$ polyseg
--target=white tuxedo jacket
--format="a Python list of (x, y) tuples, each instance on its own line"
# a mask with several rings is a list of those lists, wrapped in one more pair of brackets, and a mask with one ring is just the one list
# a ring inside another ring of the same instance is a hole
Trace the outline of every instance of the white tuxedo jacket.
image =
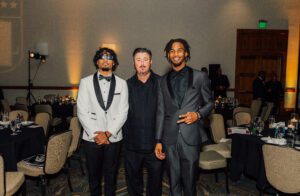
[[(115, 89), (113, 95), (113, 99), (110, 106), (106, 112), (100, 105), (95, 91), (94, 84), (94, 75), (91, 75), (84, 78), (80, 81), (78, 96), (77, 101), (77, 111), (78, 117), (84, 130), (83, 137), (84, 140), (94, 142), (95, 132), (98, 131), (109, 131), (112, 135), (109, 139), (110, 142), (117, 142), (122, 140), (122, 127), (125, 122), (127, 118), (128, 108), (128, 90), (126, 81), (114, 75), (115, 77)], [(97, 81), (98, 83), (98, 76)]]

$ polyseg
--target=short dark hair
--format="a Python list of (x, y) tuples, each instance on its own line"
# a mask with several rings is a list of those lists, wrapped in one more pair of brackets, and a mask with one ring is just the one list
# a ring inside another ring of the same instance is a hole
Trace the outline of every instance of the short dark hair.
[(115, 71), (117, 67), (119, 64), (117, 57), (117, 55), (114, 51), (114, 50), (111, 49), (106, 47), (102, 47), (104, 48), (99, 48), (96, 52), (93, 59), (94, 64), (96, 68), (97, 69), (98, 69), (98, 65), (97, 64), (98, 60), (103, 56), (101, 55), (108, 53), (113, 56), (113, 62), (114, 62), (112, 67), (112, 71)]
[(151, 60), (152, 58), (152, 53), (150, 49), (146, 48), (135, 48), (135, 49), (132, 56), (133, 56), (134, 59), (134, 56), (138, 53), (147, 53), (150, 57)]
[(176, 38), (178, 39), (171, 39), (166, 45), (164, 50), (165, 52), (165, 56), (169, 61), (168, 56), (168, 54), (172, 48), (173, 43), (178, 42), (182, 44), (183, 44), (184, 48), (188, 55), (187, 56), (185, 59), (185, 61), (189, 61), (191, 57), (190, 56), (190, 47), (187, 41), (181, 38)]

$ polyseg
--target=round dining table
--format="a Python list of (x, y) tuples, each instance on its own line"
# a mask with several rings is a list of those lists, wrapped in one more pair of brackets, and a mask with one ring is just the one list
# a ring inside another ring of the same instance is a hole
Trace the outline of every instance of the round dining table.
[(43, 128), (39, 126), (35, 125), (31, 125), (29, 126), (25, 126), (21, 128), (21, 132), (16, 135), (11, 135), (12, 131), (8, 128), (0, 127), (0, 153), (4, 157), (5, 167), (5, 171), (17, 171), (17, 163), (23, 159), (33, 155), (38, 154), (44, 153), (44, 147), (46, 143), (46, 139), (44, 133)]

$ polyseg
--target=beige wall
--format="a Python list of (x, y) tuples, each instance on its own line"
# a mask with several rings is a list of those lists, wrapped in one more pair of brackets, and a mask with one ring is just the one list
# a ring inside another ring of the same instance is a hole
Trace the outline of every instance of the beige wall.
[[(22, 26), (13, 35), (13, 39), (18, 40), (20, 33), (24, 44), (20, 44), (21, 63), (15, 63), (15, 69), (4, 73), (0, 73), (0, 85), (27, 85), (27, 50), (34, 50), (37, 42), (49, 42), (49, 56), (46, 63), (41, 66), (33, 85), (68, 86), (72, 84), (78, 84), (80, 78), (89, 75), (95, 71), (91, 61), (97, 47), (104, 43), (116, 43), (120, 64), (116, 73), (127, 80), (133, 73), (131, 54), (135, 47), (149, 47), (153, 53), (153, 70), (160, 74), (165, 73), (168, 68), (168, 64), (164, 56), (163, 50), (166, 43), (170, 38), (181, 37), (187, 39), (191, 46), (191, 66), (198, 69), (211, 63), (220, 63), (224, 73), (228, 75), (231, 83), (231, 88), (234, 88), (236, 37), (236, 29), (241, 28), (257, 28), (258, 19), (268, 19), (270, 29), (288, 29), (289, 16), (288, 12), (296, 6), (299, 10), (300, 0), (160, 0), (113, 0), (108, 1), (98, 0), (23, 0), (23, 15), (20, 19)], [(16, 93), (6, 91), (3, 92), (12, 100)], [(37, 61), (31, 61), (33, 74), (37, 66)], [(33, 91), (38, 95), (45, 93), (41, 91)], [(19, 44), (13, 41), (13, 45)]]

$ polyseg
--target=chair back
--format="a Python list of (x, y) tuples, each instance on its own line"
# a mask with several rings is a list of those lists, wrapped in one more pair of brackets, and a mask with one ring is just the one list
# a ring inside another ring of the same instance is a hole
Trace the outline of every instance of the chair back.
[(10, 112), (11, 110), (10, 106), (7, 100), (6, 99), (2, 99), (0, 100), (1, 104), (1, 107), (3, 112)]
[(54, 100), (56, 96), (55, 94), (46, 94), (45, 96), (44, 94), (44, 99), (48, 102), (54, 101)]
[(234, 117), (234, 121), (235, 121), (237, 126), (248, 124), (251, 122), (251, 115), (247, 112), (239, 112), (235, 114)]
[(35, 123), (42, 126), (43, 127), (45, 136), (47, 137), (48, 133), (48, 131), (50, 120), (50, 116), (49, 114), (44, 112), (45, 113), (37, 113), (35, 117)]
[(47, 104), (39, 104), (34, 106), (35, 112), (36, 114), (41, 113), (47, 113), (49, 114), (51, 119), (52, 119), (52, 109), (51, 105)]
[(0, 153), (0, 195), (3, 196), (4, 196), (6, 191), (5, 189), (6, 187), (5, 182), (6, 184), (5, 179), (5, 174), (4, 159), (3, 157)]
[(250, 109), (251, 118), (253, 119), (257, 116), (259, 115), (260, 109), (262, 104), (262, 100), (258, 99), (254, 99), (256, 100), (252, 100), (251, 104)]
[(26, 97), (16, 97), (16, 104), (18, 104), (27, 105), (27, 101)]
[(220, 114), (211, 114), (209, 117), (210, 123), (210, 127), (212, 138), (215, 144), (216, 143), (220, 143), (220, 141), (221, 139), (226, 137), (225, 134), (224, 120), (222, 115)]
[(71, 131), (68, 131), (53, 135), (49, 138), (46, 150), (45, 158), (44, 173), (47, 174), (54, 174), (60, 171), (64, 165), (67, 158), (68, 151), (71, 143), (72, 136), (72, 132)]
[(68, 153), (68, 157), (72, 156), (73, 153), (78, 149), (81, 133), (81, 125), (79, 121), (78, 117), (73, 117), (71, 120), (69, 130), (73, 131), (72, 132), (72, 139), (70, 147)]
[(269, 120), (268, 119), (269, 117), (274, 105), (274, 103), (270, 102), (265, 102), (265, 106), (262, 108), (261, 117), (263, 121)]
[(267, 179), (272, 186), (278, 190), (284, 193), (294, 194), (300, 192), (299, 180), (300, 178), (300, 152), (292, 148), (283, 147), (279, 146), (265, 144), (262, 148), (266, 174)]
[(73, 109), (73, 117), (77, 117), (77, 104), (74, 104)]
[(9, 113), (9, 120), (12, 121), (10, 120), (15, 120), (17, 118), (18, 114), (22, 115), (23, 116), (23, 120), (26, 121), (28, 120), (28, 112), (23, 110), (14, 110), (10, 112)]

